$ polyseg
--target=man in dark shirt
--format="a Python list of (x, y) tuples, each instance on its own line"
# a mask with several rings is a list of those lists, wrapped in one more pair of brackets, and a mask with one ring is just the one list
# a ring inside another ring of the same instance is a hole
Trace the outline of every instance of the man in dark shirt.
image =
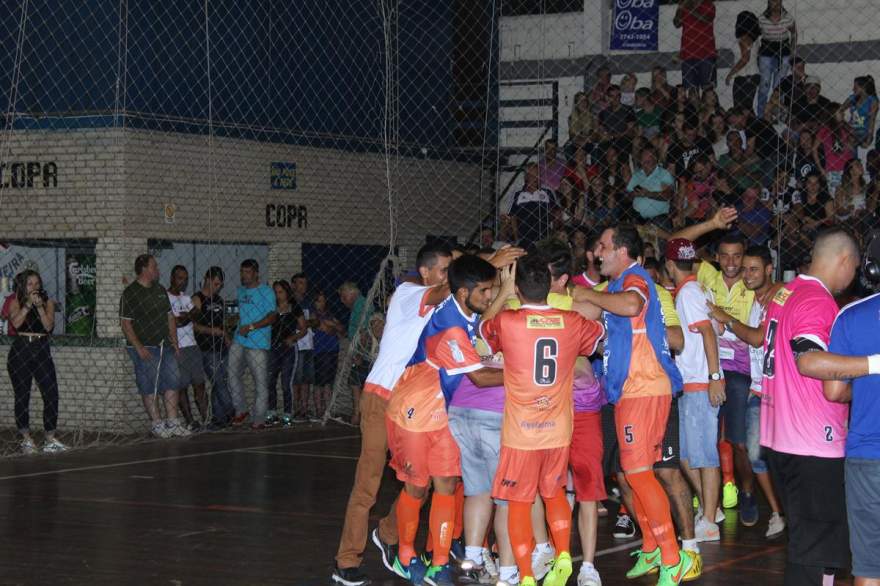
[(227, 426), (233, 415), (234, 411), (226, 380), (227, 352), (230, 339), (225, 329), (226, 309), (225, 302), (219, 294), (224, 285), (224, 272), (219, 266), (212, 266), (206, 271), (201, 289), (192, 296), (193, 305), (197, 313), (194, 323), (195, 338), (202, 355), (203, 366), (207, 377), (212, 386), (210, 395), (212, 410), (212, 418), (208, 429), (218, 429)]
[(713, 147), (710, 141), (704, 137), (698, 135), (697, 127), (690, 121), (686, 121), (683, 126), (683, 140), (675, 143), (668, 149), (666, 160), (666, 168), (674, 177), (680, 177), (684, 175), (691, 160), (698, 155), (707, 155), (714, 163), (714, 154)]
[(791, 107), (791, 120), (790, 125), (794, 128), (804, 128), (815, 133), (823, 121), (828, 107), (832, 102), (827, 98), (821, 95), (821, 80), (814, 76), (810, 76), (805, 79), (804, 92), (795, 100)]
[(504, 218), (511, 223), (515, 241), (523, 248), (527, 248), (531, 245), (549, 236), (552, 226), (552, 220), (557, 204), (554, 194), (548, 190), (540, 188), (540, 177), (539, 168), (536, 163), (530, 163), (526, 166), (523, 189), (514, 194), (510, 209)]
[(608, 107), (599, 114), (599, 123), (607, 141), (613, 141), (620, 151), (625, 153), (629, 152), (629, 144), (632, 139), (637, 120), (632, 108), (621, 103), (621, 91), (619, 86), (613, 85), (608, 88), (607, 95)]

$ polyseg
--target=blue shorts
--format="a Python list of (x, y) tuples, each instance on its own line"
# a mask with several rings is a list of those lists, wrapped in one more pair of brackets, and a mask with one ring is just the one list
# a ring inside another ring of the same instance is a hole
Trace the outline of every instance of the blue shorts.
[(720, 408), (719, 415), (723, 419), (724, 427), (724, 438), (733, 444), (746, 445), (746, 427), (747, 407), (750, 395), (751, 379), (750, 375), (724, 370), (726, 400)]
[(717, 77), (716, 58), (707, 58), (705, 59), (693, 59), (683, 60), (681, 64), (682, 78), (683, 86), (688, 89), (693, 88), (705, 88), (715, 86)]
[(852, 572), (854, 576), (869, 578), (880, 578), (880, 558), (877, 554), (880, 549), (880, 505), (880, 460), (873, 460), (853, 458), (847, 458), (845, 463), (846, 477), (846, 500), (852, 562)]
[(152, 357), (148, 360), (143, 360), (133, 347), (127, 347), (128, 353), (133, 363), (138, 391), (140, 395), (163, 394), (167, 391), (176, 391), (180, 388), (179, 379), (178, 365), (174, 352), (169, 347), (146, 346)]
[(495, 476), (499, 461), (502, 418), (502, 413), (469, 408), (450, 406), (448, 413), (449, 428), (459, 447), (461, 458), (462, 476), (465, 496), (470, 496), (491, 493)]
[(687, 462), (691, 469), (720, 467), (720, 461), (717, 444), (718, 440), (718, 419), (719, 407), (713, 407), (709, 401), (708, 391), (684, 392), (678, 400), (680, 423), (680, 459)]
[(769, 471), (767, 463), (763, 453), (763, 449), (760, 443), (760, 412), (761, 398), (756, 395), (750, 395), (748, 402), (746, 418), (746, 443), (747, 451), (753, 472), (757, 474), (766, 473)]

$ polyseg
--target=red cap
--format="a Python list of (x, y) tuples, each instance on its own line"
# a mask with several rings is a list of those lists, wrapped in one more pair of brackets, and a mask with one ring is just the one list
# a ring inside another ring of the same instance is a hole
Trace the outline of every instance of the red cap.
[(692, 241), (684, 238), (675, 238), (667, 242), (665, 253), (665, 258), (669, 260), (678, 261), (693, 261), (697, 259), (696, 250)]

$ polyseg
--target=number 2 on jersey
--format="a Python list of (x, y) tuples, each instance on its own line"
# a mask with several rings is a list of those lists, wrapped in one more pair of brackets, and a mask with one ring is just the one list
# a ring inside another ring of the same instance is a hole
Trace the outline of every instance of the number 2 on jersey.
[(554, 338), (541, 338), (535, 341), (535, 357), (534, 380), (535, 384), (542, 386), (549, 386), (555, 384), (557, 372), (558, 341)]

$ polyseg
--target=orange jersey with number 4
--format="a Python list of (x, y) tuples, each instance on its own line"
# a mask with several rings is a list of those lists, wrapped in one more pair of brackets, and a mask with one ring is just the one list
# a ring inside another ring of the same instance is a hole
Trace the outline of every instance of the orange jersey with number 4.
[(604, 327), (600, 322), (588, 320), (575, 312), (553, 309), (545, 305), (523, 305), (521, 309), (503, 311), (491, 320), (481, 323), (480, 333), (493, 352), (503, 352), (505, 397), (504, 416), (502, 428), (502, 446), (525, 450), (535, 450), (569, 446), (571, 440), (573, 412), (572, 386), (575, 362), (578, 356), (591, 356), (605, 333)]

